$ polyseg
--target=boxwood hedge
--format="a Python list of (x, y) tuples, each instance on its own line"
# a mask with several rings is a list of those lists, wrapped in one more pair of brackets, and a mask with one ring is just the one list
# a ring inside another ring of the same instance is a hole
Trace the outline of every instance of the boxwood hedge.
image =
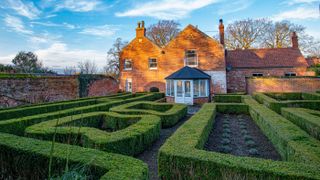
[(187, 114), (187, 106), (182, 104), (156, 103), (158, 102), (137, 101), (139, 102), (134, 102), (126, 104), (125, 104), (111, 108), (110, 111), (117, 112), (123, 114), (150, 114), (158, 116), (161, 118), (162, 126), (163, 128), (170, 127), (174, 125), (182, 118)]
[(292, 122), (304, 130), (312, 136), (317, 139), (320, 140), (320, 111), (310, 110), (311, 109), (297, 108), (282, 108), (281, 111), (281, 113), (284, 117)]
[(241, 95), (227, 94), (219, 94), (221, 95), (216, 95), (212, 98), (214, 98), (214, 102), (229, 103), (241, 103)]
[[(254, 93), (253, 96), (259, 103), (264, 104), (264, 105), (280, 114), (281, 112), (281, 108), (284, 107), (299, 107), (311, 109), (319, 110), (320, 106), (320, 99), (318, 99), (318, 97), (320, 98), (320, 95), (316, 97), (315, 93), (311, 94), (312, 93)], [(289, 100), (291, 99), (301, 99), (299, 100)], [(276, 99), (272, 97), (277, 97), (277, 99)]]
[(260, 104), (249, 96), (243, 97), (244, 101), (249, 107), (249, 111), (251, 116), (256, 123), (264, 133), (271, 141), (274, 145), (284, 160), (291, 161), (308, 163), (309, 164), (320, 165), (320, 142), (315, 139), (311, 137), (304, 131), (294, 124), (280, 115), (274, 112), (268, 108)]
[[(55, 135), (55, 138), (58, 142), (79, 144), (86, 147), (96, 148), (105, 151), (129, 155), (135, 155), (140, 153), (152, 144), (155, 140), (159, 138), (161, 126), (161, 121), (159, 117), (152, 115), (122, 115), (111, 112), (92, 112), (94, 113), (81, 114), (43, 122), (26, 128), (25, 132), (27, 136), (47, 140), (51, 140)], [(109, 129), (112, 132), (108, 132), (103, 129)]]
[(135, 97), (135, 95), (129, 94), (118, 94), (116, 95), (106, 96), (98, 98), (99, 97), (88, 98), (78, 99), (66, 101), (36, 105), (29, 106), (16, 108), (7, 109), (0, 111), (0, 121), (3, 120), (28, 116), (58, 111), (73, 108), (92, 105), (95, 104), (104, 103), (102, 102), (110, 101), (110, 99), (116, 99), (125, 96)]
[(126, 156), (81, 147), (57, 143), (54, 144), (54, 150), (51, 152), (52, 142), (22, 137), (4, 133), (0, 133), (0, 158), (1, 162), (0, 167), (0, 172), (6, 173), (16, 179), (49, 179), (48, 174), (49, 160), (52, 156), (52, 174), (56, 176), (61, 176), (64, 172), (68, 161), (69, 166), (81, 166), (86, 167), (89, 179), (97, 179), (120, 180), (142, 179), (147, 180), (148, 178), (148, 168), (146, 164), (139, 160)]
[(95, 104), (93, 105), (80, 107), (53, 112), (24, 117), (5, 120), (0, 121), (0, 132), (4, 132), (19, 135), (23, 135), (24, 133), (25, 128), (34, 124), (49, 120), (56, 119), (62, 117), (79, 114), (92, 112), (103, 111), (108, 111), (111, 107), (123, 104), (141, 100), (151, 101), (159, 99), (163, 97), (163, 94), (159, 93), (150, 93), (136, 97), (131, 98), (124, 100), (111, 100), (108, 102)]
[[(160, 149), (158, 157), (159, 167), (159, 176), (163, 179), (320, 179), (319, 164), (309, 163), (303, 163), (304, 161), (287, 162), (277, 161), (248, 157), (233, 156), (233, 155), (202, 150), (204, 145), (207, 140), (213, 125), (218, 104), (210, 103), (203, 105), (199, 112), (192, 117), (175, 132)], [(285, 136), (282, 131), (270, 131), (273, 133)], [(311, 140), (309, 147), (317, 143)], [(268, 109), (256, 103), (255, 106), (261, 106), (258, 108)], [(278, 115), (271, 111), (272, 115)], [(306, 155), (307, 157), (309, 149), (304, 149), (308, 151)], [(261, 129), (266, 131), (266, 128)], [(251, 103), (248, 108), (250, 109)]]

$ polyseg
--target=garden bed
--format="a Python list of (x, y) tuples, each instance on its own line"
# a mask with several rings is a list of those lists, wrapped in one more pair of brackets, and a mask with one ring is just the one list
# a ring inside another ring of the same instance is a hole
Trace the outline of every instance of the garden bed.
[(261, 131), (258, 126), (254, 123), (249, 115), (243, 114), (226, 114), (218, 113), (216, 117), (215, 122), (212, 129), (207, 142), (205, 145), (205, 150), (219, 152), (223, 153), (227, 153), (238, 156), (245, 156), (276, 160), (281, 160), (281, 157), (276, 150), (272, 144), (267, 138)]

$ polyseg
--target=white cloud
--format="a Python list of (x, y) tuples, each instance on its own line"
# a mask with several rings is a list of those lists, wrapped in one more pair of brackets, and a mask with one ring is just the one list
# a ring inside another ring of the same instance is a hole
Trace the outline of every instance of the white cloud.
[(26, 29), (25, 25), (24, 24), (21, 19), (18, 18), (10, 15), (6, 15), (4, 19), (4, 21), (7, 27), (8, 27), (12, 30), (18, 33), (29, 35), (33, 34), (34, 33), (30, 30)]
[(54, 43), (49, 47), (45, 49), (41, 49), (34, 51), (38, 56), (39, 59), (43, 61), (44, 65), (49, 67), (50, 68), (54, 67), (55, 68), (63, 68), (67, 66), (77, 66), (78, 62), (80, 62), (86, 60), (91, 60), (95, 62), (98, 66), (99, 67), (103, 67), (106, 63), (106, 56), (105, 52), (101, 52), (94, 50), (92, 50), (70, 49), (67, 45), (67, 44), (59, 42), (55, 42), (57, 43)]
[(75, 29), (76, 27), (75, 25), (71, 24), (65, 22), (61, 24), (50, 22), (44, 22), (34, 21), (30, 23), (33, 24), (49, 27), (62, 27), (70, 29)]
[(27, 2), (20, 0), (5, 0), (6, 7), (12, 9), (18, 14), (22, 16), (26, 17), (30, 19), (34, 19), (38, 18), (38, 17), (41, 13), (41, 11), (35, 6), (33, 2)]
[(291, 10), (282, 12), (273, 16), (272, 18), (274, 21), (289, 20), (295, 20), (312, 19), (319, 19), (319, 12), (318, 8), (312, 7), (298, 7), (298, 8)]
[(105, 37), (114, 35), (117, 30), (118, 30), (117, 26), (113, 25), (102, 25), (104, 26), (100, 26), (85, 28), (79, 33), (84, 34), (98, 36)]
[(0, 63), (3, 64), (11, 64), (12, 60), (15, 56), (14, 54), (10, 54), (12, 55), (3, 56), (1, 57), (0, 55)]
[(218, 13), (219, 15), (223, 15), (231, 13), (234, 13), (246, 9), (253, 4), (254, 0), (236, 0), (231, 2), (227, 1), (220, 3), (222, 4), (219, 8)]
[(116, 13), (116, 16), (121, 17), (125, 17), (129, 16), (133, 17), (138, 16), (146, 16), (153, 17), (159, 19), (179, 19), (183, 18), (187, 16), (193, 11), (207, 6), (220, 1), (221, 0), (152, 0), (154, 1), (136, 4), (134, 8), (124, 12), (120, 12)]
[(301, 4), (307, 3), (308, 4), (316, 2), (319, 2), (319, 0), (288, 0), (283, 3), (290, 5)]
[(76, 12), (87, 12), (92, 11), (98, 9), (102, 3), (103, 5), (102, 0), (63, 0), (58, 1), (52, 0), (42, 0), (41, 6), (44, 8), (52, 7), (55, 11), (64, 10), (66, 10)]

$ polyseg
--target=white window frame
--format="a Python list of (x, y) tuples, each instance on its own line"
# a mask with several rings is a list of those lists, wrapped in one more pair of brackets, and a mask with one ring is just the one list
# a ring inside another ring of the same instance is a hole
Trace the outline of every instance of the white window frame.
[[(194, 87), (197, 86), (198, 86), (198, 92), (196, 97), (194, 95), (197, 93), (195, 92), (193, 92), (193, 98), (197, 98), (207, 97), (209, 96), (209, 92), (208, 85), (209, 87), (208, 80), (206, 79), (198, 79), (197, 82), (198, 80), (198, 84), (195, 83), (196, 80), (193, 80), (193, 91), (194, 91)], [(205, 96), (201, 96), (201, 92), (200, 87), (201, 81), (205, 81)]]
[(297, 73), (293, 72), (286, 72), (285, 75), (285, 77), (293, 77), (297, 76)]
[[(174, 80), (166, 80), (166, 96), (174, 97), (175, 95), (174, 90), (175, 92), (175, 87)], [(173, 89), (171, 88), (173, 87)], [(172, 85), (173, 83), (173, 86)]]
[[(158, 68), (158, 62), (157, 58), (149, 58), (148, 61), (148, 65), (150, 70), (157, 70)], [(155, 64), (156, 62), (156, 67), (151, 67), (150, 64), (150, 60), (151, 60), (154, 59), (156, 60)]]
[[(193, 49), (188, 49), (186, 50), (185, 50), (184, 65), (185, 66), (194, 67), (198, 67), (199, 62), (198, 61), (198, 55), (197, 50)], [(196, 65), (188, 65), (187, 62), (187, 52), (190, 51), (195, 51), (196, 56), (195, 58), (196, 62)]]
[[(132, 60), (130, 59), (125, 59), (124, 61), (124, 65), (123, 66), (124, 70), (128, 71), (131, 70), (132, 70), (132, 65), (133, 67)], [(126, 68), (126, 63), (127, 61), (131, 63), (131, 68)]]
[(252, 73), (252, 76), (255, 77), (263, 77), (264, 76), (263, 73)]
[[(127, 78), (125, 84), (126, 82), (125, 86), (126, 92), (132, 92), (133, 85), (132, 84), (132, 79), (131, 78)], [(129, 89), (128, 84), (131, 83), (131, 89)]]

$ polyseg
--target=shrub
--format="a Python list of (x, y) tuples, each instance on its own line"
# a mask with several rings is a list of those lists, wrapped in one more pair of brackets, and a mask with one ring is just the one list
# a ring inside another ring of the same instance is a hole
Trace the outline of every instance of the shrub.
[[(320, 179), (319, 164), (305, 163), (300, 163), (304, 161), (287, 162), (275, 161), (263, 159), (237, 156), (215, 152), (210, 152), (202, 150), (207, 140), (213, 124), (216, 112), (218, 108), (216, 104), (207, 103), (203, 105), (199, 112), (192, 117), (177, 130), (166, 142), (160, 149), (158, 157), (159, 166), (159, 175), (161, 179)], [(270, 131), (275, 134), (284, 133), (280, 131)], [(307, 157), (310, 149), (304, 148)], [(310, 144), (314, 145), (316, 144), (313, 140)]]
[[(65, 169), (68, 160), (70, 166), (80, 165), (87, 167), (89, 176), (93, 179), (112, 179), (117, 180), (128, 179), (148, 179), (148, 168), (146, 164), (139, 160), (126, 156), (75, 146), (65, 144), (55, 143), (54, 146), (54, 150), (52, 154), (53, 161), (52, 162), (52, 170), (54, 175), (61, 175)], [(6, 172), (10, 175), (15, 177), (15, 179), (48, 179), (48, 163), (51, 156), (51, 146), (52, 142), (33, 139), (2, 133), (0, 133), (0, 157), (1, 161), (0, 172), (4, 173)]]
[(320, 111), (311, 110), (307, 109), (299, 108), (282, 108), (281, 111), (281, 113), (284, 117), (292, 122), (308, 133), (315, 138), (319, 140), (320, 140)]
[(123, 104), (141, 100), (148, 101), (152, 101), (160, 98), (163, 97), (163, 94), (157, 93), (149, 93), (151, 94), (147, 94), (140, 96), (131, 98), (124, 100), (116, 100), (108, 102), (95, 104), (89, 106), (79, 107), (72, 109), (68, 109), (60, 111), (41, 114), (19, 118), (0, 121), (0, 132), (12, 133), (13, 134), (19, 135), (23, 135), (24, 133), (25, 128), (34, 124), (49, 120), (56, 119), (62, 117), (85, 113), (103, 111), (107, 111), (112, 107)]
[(150, 90), (150, 92), (159, 92), (159, 88), (157, 87), (151, 87)]
[(126, 104), (125, 104), (111, 108), (110, 111), (116, 112), (122, 114), (149, 114), (159, 116), (161, 119), (163, 129), (164, 128), (170, 127), (174, 125), (182, 118), (187, 114), (187, 106), (182, 104), (157, 103), (155, 102), (145, 102), (142, 101), (138, 102), (134, 102)]
[(241, 103), (241, 95), (231, 95), (227, 94), (223, 95), (225, 94), (221, 94), (219, 95), (215, 95), (214, 98), (214, 102), (223, 103)]
[[(263, 104), (267, 107), (280, 114), (281, 112), (281, 108), (284, 107), (299, 107), (311, 109), (319, 109), (320, 105), (320, 100), (311, 100), (307, 98), (309, 98), (313, 97), (317, 98), (316, 97), (309, 93), (305, 93), (300, 97), (304, 97), (308, 99), (306, 100), (288, 100), (278, 101), (275, 99), (269, 96), (264, 93), (254, 93), (253, 95), (254, 99), (258, 101), (259, 103)], [(290, 93), (285, 93), (287, 97)], [(295, 95), (300, 93), (294, 93)], [(268, 93), (269, 95), (272, 93)], [(284, 99), (283, 97), (280, 98)]]
[[(75, 141), (75, 144), (79, 144), (86, 147), (96, 148), (105, 151), (129, 155), (134, 155), (140, 153), (153, 143), (155, 140), (159, 138), (161, 126), (161, 121), (159, 117), (151, 115), (120, 115), (116, 113), (106, 112), (108, 113), (100, 112), (93, 112), (95, 113), (90, 113), (66, 117), (43, 122), (26, 128), (25, 132), (28, 136), (46, 140), (51, 140), (55, 134), (57, 141), (65, 143)], [(101, 129), (101, 124), (103, 124), (105, 128), (111, 129), (115, 132), (107, 132)]]

